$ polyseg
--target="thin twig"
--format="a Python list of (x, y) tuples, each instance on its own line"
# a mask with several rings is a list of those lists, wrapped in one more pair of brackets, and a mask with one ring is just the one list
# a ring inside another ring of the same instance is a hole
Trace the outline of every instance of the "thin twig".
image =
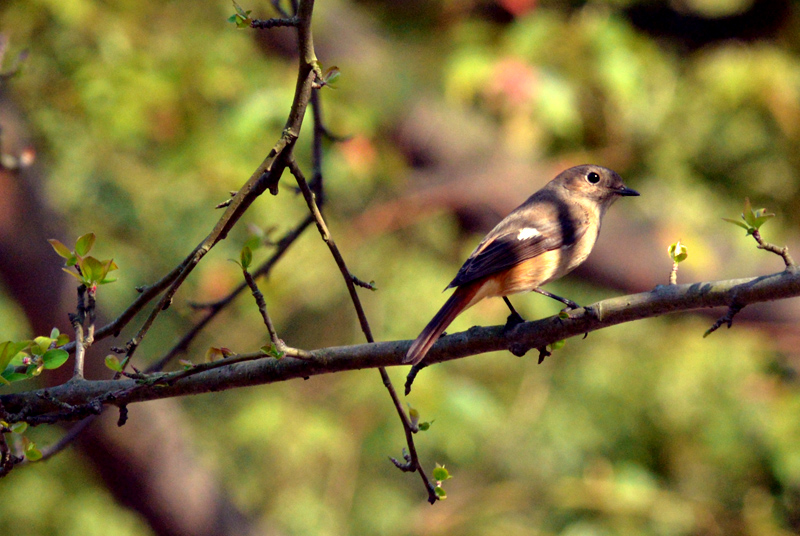
[(795, 266), (795, 263), (789, 253), (787, 245), (781, 248), (773, 244), (763, 241), (763, 240), (758, 229), (753, 229), (752, 235), (758, 244), (758, 248), (768, 251), (780, 256), (783, 260), (787, 269)]
[(673, 262), (672, 268), (670, 272), (669, 279), (669, 284), (672, 285), (676, 285), (677, 283), (677, 274), (679, 266), (679, 262)]
[[(146, 369), (147, 374), (160, 371), (177, 356), (185, 352), (200, 332), (244, 290), (248, 288), (245, 283), (241, 283), (225, 297), (213, 303), (205, 305), (207, 312), (169, 351)], [(254, 277), (266, 276), (277, 263), (314, 220), (312, 216), (309, 215), (295, 227), (286, 233), (278, 242), (272, 255), (253, 272)]]
[(299, 19), (296, 17), (291, 17), (289, 18), (273, 18), (264, 20), (254, 19), (251, 21), (250, 26), (255, 29), (269, 29), (275, 27), (296, 27), (299, 23)]
[(246, 268), (243, 268), (243, 275), (246, 283), (250, 289), (269, 334), (272, 343), (279, 352), (282, 348), (283, 342), (278, 336), (276, 330), (267, 310), (266, 302), (262, 293), (259, 289), (253, 277)]
[(729, 329), (732, 327), (733, 320), (736, 314), (737, 314), (746, 306), (735, 300), (730, 305), (725, 315), (719, 318), (703, 335), (704, 338), (711, 334), (722, 326), (726, 324)]
[[(316, 203), (313, 193), (310, 189), (304, 175), (294, 159), (289, 161), (289, 169), (295, 177), (308, 206), (316, 221), (317, 227), (323, 240), (327, 245), (345, 281), (364, 335), (369, 343), (373, 343), (374, 339), (362, 305), (353, 281), (353, 277), (331, 235)], [(408, 470), (416, 470), (421, 477), (428, 493), (428, 501), (432, 504), (438, 500), (433, 483), (428, 478), (419, 460), (413, 437), (413, 428), (385, 367), (378, 367), (383, 382), (391, 397), (403, 426), (409, 451)]]

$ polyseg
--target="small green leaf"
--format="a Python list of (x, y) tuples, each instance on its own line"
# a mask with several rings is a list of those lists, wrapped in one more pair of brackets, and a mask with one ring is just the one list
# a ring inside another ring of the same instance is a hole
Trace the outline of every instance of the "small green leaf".
[(328, 68), (323, 75), (323, 83), (335, 89), (335, 84), (340, 77), (341, 73), (338, 67), (334, 66)]
[(416, 427), (418, 423), (420, 418), (420, 414), (418, 410), (414, 408), (409, 404), (408, 403), (409, 410), (408, 414), (412, 427)]
[(35, 355), (42, 355), (51, 345), (54, 340), (48, 337), (40, 336), (34, 339), (31, 348)]
[(452, 477), (449, 473), (444, 466), (437, 464), (433, 471), (433, 478), (437, 481), (441, 482), (452, 478)]
[(679, 240), (675, 243), (671, 244), (668, 248), (668, 252), (670, 256), (674, 263), (679, 263), (684, 261), (688, 256), (688, 251), (685, 245)]
[(262, 237), (256, 236), (252, 236), (245, 242), (244, 247), (248, 248), (252, 251), (260, 247), (262, 243)]
[(95, 242), (96, 238), (95, 233), (88, 233), (78, 238), (76, 242), (75, 248), (75, 252), (78, 256), (82, 257), (88, 254), (88, 253), (92, 248)]
[(55, 369), (63, 365), (69, 357), (69, 353), (62, 349), (51, 349), (46, 351), (42, 357), (45, 369)]
[(10, 426), (10, 430), (14, 433), (19, 434), (24, 434), (28, 427), (28, 424), (24, 422), (16, 422)]
[(84, 279), (77, 273), (67, 268), (63, 267), (62, 266), (62, 270), (68, 274), (76, 278), (79, 282), (83, 283)]
[(53, 327), (51, 331), (50, 336), (51, 339), (58, 339), (60, 335), (60, 331), (57, 327)]
[(560, 349), (564, 347), (566, 343), (566, 339), (561, 339), (563, 340), (556, 341), (553, 343), (549, 345), (551, 351), (559, 350)]
[(70, 341), (69, 337), (70, 336), (65, 333), (61, 333), (63, 334), (59, 334), (56, 340), (55, 346), (58, 347), (64, 346), (66, 344)]
[(563, 311), (563, 310), (558, 313), (558, 317), (563, 320), (569, 319), (569, 314), (567, 311)]
[(285, 353), (277, 349), (274, 343), (270, 343), (261, 347), (260, 350), (265, 354), (272, 357), (279, 359), (283, 358), (285, 355)]
[(445, 490), (440, 486), (436, 486), (434, 489), (435, 494), (439, 500), (445, 500), (447, 497)]
[(98, 283), (103, 277), (104, 266), (99, 260), (92, 256), (88, 256), (79, 261), (79, 264), (85, 280), (91, 283)]
[(73, 256), (72, 251), (67, 248), (63, 243), (56, 239), (48, 239), (48, 241), (58, 255), (65, 259), (68, 259)]
[(123, 371), (120, 360), (116, 355), (110, 354), (105, 357), (105, 366), (111, 370), (117, 372), (121, 372)]
[(24, 454), (27, 459), (32, 462), (40, 460), (42, 458), (42, 454), (40, 450), (36, 447), (35, 443), (26, 437), (23, 436)]
[(418, 424), (418, 429), (421, 431), (425, 431), (429, 430), (431, 426), (434, 421), (433, 420), (429, 422), (422, 422)]
[(248, 269), (252, 263), (252, 250), (248, 246), (244, 246), (241, 251), (240, 256), (241, 261), (241, 265), (244, 270)]
[(246, 18), (247, 16), (250, 12), (249, 11), (245, 12), (243, 8), (236, 2), (234, 0), (233, 5), (236, 11), (242, 18)]
[(725, 221), (729, 222), (742, 228), (748, 231), (752, 228), (751, 227), (745, 223), (741, 221), (729, 218), (721, 218)]
[(1, 375), (7, 382), (15, 382), (29, 379), (30, 375), (22, 373), (18, 373), (11, 368), (7, 368)]
[(15, 357), (23, 350), (29, 346), (30, 342), (28, 341), (17, 342), (9, 341), (0, 343), (0, 370), (4, 370)]

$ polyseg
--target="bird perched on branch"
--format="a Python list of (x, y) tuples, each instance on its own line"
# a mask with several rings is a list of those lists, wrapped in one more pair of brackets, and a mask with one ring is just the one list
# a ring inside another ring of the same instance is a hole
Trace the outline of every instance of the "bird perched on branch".
[(576, 303), (543, 290), (541, 286), (565, 275), (583, 262), (591, 252), (599, 233), (602, 219), (606, 211), (619, 197), (640, 195), (634, 190), (626, 187), (619, 175), (610, 169), (594, 165), (582, 165), (565, 170), (533, 195), (495, 226), (471, 254), (447, 288), (455, 288), (455, 291), (412, 344), (404, 359), (404, 363), (416, 364), (423, 360), (432, 345), (459, 314), (486, 297), (503, 297), (511, 310), (513, 318), (521, 320), (508, 299), (508, 295), (522, 292), (535, 291), (560, 301), (570, 308), (579, 308)]

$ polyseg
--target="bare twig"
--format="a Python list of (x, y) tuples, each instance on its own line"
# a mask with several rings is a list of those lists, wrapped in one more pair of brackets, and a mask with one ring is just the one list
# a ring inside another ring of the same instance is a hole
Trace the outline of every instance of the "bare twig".
[(753, 229), (752, 234), (758, 244), (758, 248), (768, 251), (780, 256), (783, 260), (787, 269), (796, 266), (788, 251), (787, 245), (782, 248), (770, 243), (763, 241), (759, 229)]
[(255, 29), (269, 29), (275, 27), (296, 27), (299, 23), (299, 19), (296, 17), (291, 17), (289, 18), (273, 18), (264, 20), (254, 19), (251, 22), (250, 26)]
[(725, 315), (721, 317), (704, 333), (703, 337), (706, 337), (718, 329), (723, 325), (726, 324), (728, 328), (732, 328), (733, 318), (746, 306), (734, 300), (729, 307)]
[[(295, 161), (291, 160), (289, 164), (290, 170), (294, 176), (311, 212), (314, 216), (318, 229), (323, 240), (327, 245), (345, 281), (364, 335), (369, 343), (373, 343), (374, 339), (351, 274), (342, 256), (331, 235), (316, 203), (314, 194), (310, 189), (303, 173)], [(413, 427), (406, 413), (385, 367), (378, 367), (383, 383), (390, 395), (400, 418), (404, 429), (409, 452), (408, 471), (416, 470), (422, 479), (428, 494), (428, 501), (432, 504), (438, 500), (433, 483), (428, 478), (419, 460), (413, 437)]]
[[(163, 356), (147, 368), (148, 373), (160, 371), (177, 356), (185, 352), (199, 333), (244, 290), (249, 287), (243, 282), (222, 299), (205, 306), (207, 310), (202, 319), (198, 322)], [(287, 232), (278, 242), (272, 255), (253, 272), (254, 277), (266, 276), (282, 257), (314, 220), (310, 214), (294, 228)]]
[(246, 283), (251, 291), (268, 332), (272, 343), (278, 351), (281, 351), (284, 345), (282, 340), (278, 336), (273, 323), (268, 313), (265, 299), (258, 287), (253, 277), (246, 268), (243, 268), (243, 275)]

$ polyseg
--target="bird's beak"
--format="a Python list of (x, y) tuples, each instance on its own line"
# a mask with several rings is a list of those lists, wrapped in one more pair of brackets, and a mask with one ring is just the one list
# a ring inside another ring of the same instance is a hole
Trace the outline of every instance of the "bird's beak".
[(641, 195), (635, 190), (623, 186), (621, 189), (617, 190), (618, 195), (623, 196), (637, 196)]

